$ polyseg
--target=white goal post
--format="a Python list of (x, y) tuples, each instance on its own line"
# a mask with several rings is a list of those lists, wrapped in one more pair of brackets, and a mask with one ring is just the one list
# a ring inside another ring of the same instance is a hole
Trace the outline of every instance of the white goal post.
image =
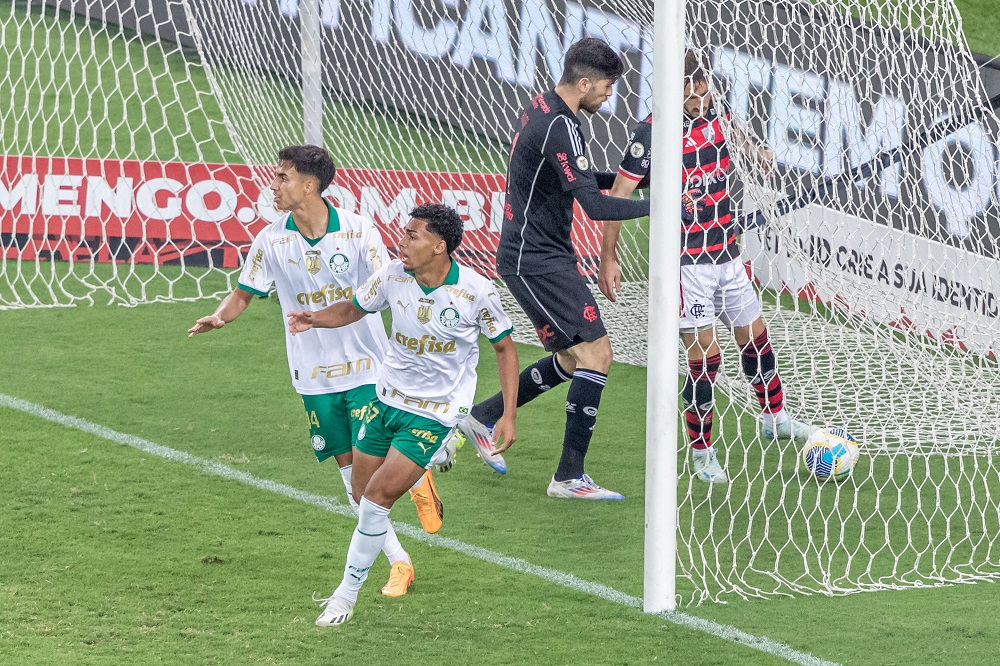
[[(678, 395), (677, 386), (679, 345), (678, 341), (679, 323), (676, 314), (680, 308), (680, 236), (673, 224), (654, 224), (650, 226), (649, 256), (662, 258), (648, 263), (648, 339), (651, 343), (647, 351), (646, 444), (644, 578), (643, 608), (647, 614), (676, 609), (678, 419), (668, 417), (678, 413)], [(651, 171), (651, 220), (674, 220), (681, 207), (682, 147), (683, 129), (681, 112), (684, 96), (685, 0), (670, 0), (656, 3), (654, 19), (654, 93), (652, 109), (659, 122), (654, 125), (651, 153), (659, 156), (657, 169)]]
[[(462, 259), (490, 274), (503, 216), (504, 174), (512, 127), (533, 96), (555, 84), (567, 46), (585, 36), (601, 37), (622, 53), (627, 70), (600, 113), (582, 119), (596, 167), (616, 169), (633, 125), (657, 110), (653, 217), (624, 224), (619, 253), (624, 281), (619, 305), (598, 298), (619, 361), (650, 366), (647, 422), (652, 442), (678, 442), (667, 451), (650, 443), (647, 551), (674, 580), (646, 580), (647, 610), (749, 597), (850, 593), (996, 579), (1000, 574), (1000, 466), (996, 461), (1000, 415), (1000, 173), (1000, 128), (952, 0), (691, 0), (654, 3), (683, 34), (654, 49), (653, 0), (15, 0), (0, 9), (0, 48), (8, 67), (0, 75), (3, 168), (0, 172), (0, 309), (143, 303), (217, 297), (229, 290), (254, 233), (275, 217), (266, 188), (278, 147), (307, 140), (325, 145), (340, 169), (328, 193), (338, 205), (372, 217), (392, 241), (411, 206), (431, 198), (454, 205), (468, 221)], [(688, 447), (677, 423), (675, 266), (674, 159), (680, 135), (669, 128), (680, 94), (670, 66), (683, 48), (696, 48), (710, 60), (712, 96), (731, 114), (726, 130), (774, 150), (773, 175), (735, 149), (729, 174), (744, 263), (759, 289), (789, 411), (804, 422), (846, 428), (861, 442), (861, 460), (847, 483), (820, 485), (802, 468), (796, 444), (765, 443), (758, 434), (758, 407), (729, 334), (720, 326), (723, 362), (716, 384), (714, 441), (731, 482), (710, 487), (693, 478)], [(594, 277), (602, 226), (579, 214), (574, 235), (584, 272)], [(531, 325), (517, 321), (518, 341), (535, 342)], [(667, 535), (651, 528), (670, 516), (678, 523)]]

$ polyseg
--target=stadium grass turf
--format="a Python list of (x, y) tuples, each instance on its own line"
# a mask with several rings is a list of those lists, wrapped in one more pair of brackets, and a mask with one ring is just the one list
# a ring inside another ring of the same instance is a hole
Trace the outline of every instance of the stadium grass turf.
[[(418, 584), (397, 608), (376, 594), (387, 569), (380, 561), (366, 587), (349, 639), (314, 633), (310, 592), (328, 593), (340, 574), (353, 521), (1, 408), (0, 449), (7, 453), (0, 482), (11, 502), (0, 540), (0, 556), (8, 563), (0, 606), (0, 654), (21, 663), (55, 663), (74, 655), (88, 663), (112, 663), (122, 649), (133, 664), (160, 653), (163, 663), (224, 661), (238, 652), (252, 663), (309, 663), (321, 639), (351, 658), (404, 655), (394, 637), (415, 655), (434, 653), (457, 664), (481, 658), (502, 663), (646, 663), (656, 657), (669, 663), (767, 663), (768, 658), (605, 602), (447, 551), (404, 540), (417, 562)], [(0, 338), (12, 341), (0, 350), (1, 392), (316, 494), (341, 497), (343, 491), (334, 468), (314, 462), (300, 402), (289, 386), (277, 302), (256, 300), (242, 318), (225, 329), (189, 340), (183, 332), (211, 303), (0, 312)], [(519, 412), (519, 441), (508, 457), (511, 470), (504, 478), (491, 473), (464, 448), (454, 470), (438, 478), (447, 509), (443, 535), (642, 596), (644, 411), (633, 397), (645, 378), (643, 368), (614, 366), (587, 465), (598, 481), (627, 494), (627, 502), (581, 506), (543, 495), (560, 449), (564, 390), (558, 389)], [(708, 604), (687, 611), (844, 663), (991, 663), (1000, 632), (991, 620), (1000, 606), (991, 584), (888, 593)], [(483, 349), (480, 396), (496, 388), (495, 365), (489, 348)], [(404, 497), (393, 511), (393, 518), (418, 525), (413, 505)], [(519, 346), (523, 363), (540, 355), (537, 348)]]
[[(339, 575), (352, 521), (0, 408), (0, 449), (7, 453), (0, 480), (10, 503), (0, 535), (0, 555), (7, 564), (0, 586), (0, 663), (230, 663), (236, 654), (249, 663), (323, 663), (372, 659), (450, 663), (773, 663), (770, 657), (445, 550), (403, 541), (418, 559), (418, 583), (411, 595), (392, 603), (376, 594), (387, 568), (377, 563), (359, 607), (359, 622), (333, 635), (311, 627), (317, 611), (308, 601), (310, 591), (327, 593)], [(307, 443), (301, 406), (288, 385), (277, 305), (258, 301), (237, 325), (191, 342), (182, 331), (213, 303), (0, 312), (0, 391), (318, 494), (343, 495), (334, 469), (315, 463)], [(455, 470), (439, 479), (448, 509), (443, 534), (641, 596), (643, 456), (642, 368), (614, 367), (588, 466), (600, 482), (628, 495), (628, 502), (582, 509), (543, 497), (561, 443), (563, 389), (522, 410), (508, 477), (492, 476), (465, 449)], [(14, 100), (1, 134), (6, 154), (101, 155), (119, 142), (123, 127), (135, 128), (133, 156), (218, 162), (230, 154), (203, 72), (178, 52), (149, 64), (168, 71), (168, 77), (137, 76), (134, 95), (80, 103), (61, 76), (71, 49), (38, 50), (63, 18), (35, 30), (35, 50), (25, 31), (10, 28), (10, 7), (0, 8), (4, 46), (13, 56), (0, 86), (0, 98)], [(1000, 635), (992, 621), (1000, 605), (990, 584), (902, 592), (708, 604), (690, 611), (843, 663), (993, 663)], [(1000, 53), (1000, 21), (989, 0), (958, 1), (972, 49), (992, 55)], [(125, 51), (119, 42), (107, 42), (87, 66), (87, 77), (114, 90)], [(491, 350), (484, 348), (480, 395), (496, 389)], [(37, 120), (57, 107), (80, 122), (54, 127)], [(424, 139), (379, 118), (383, 131), (421, 145)], [(404, 498), (392, 518), (418, 524), (412, 506)], [(384, 166), (401, 166), (411, 147), (384, 156)], [(116, 124), (125, 118), (163, 117), (162, 125)], [(166, 267), (150, 292), (164, 293), (173, 269)], [(218, 274), (206, 277), (209, 292), (226, 287)], [(26, 78), (21, 62), (48, 63)], [(522, 366), (541, 352), (521, 346)], [(351, 109), (330, 107), (335, 116), (355, 118)], [(41, 264), (41, 273), (66, 270), (63, 265)], [(163, 109), (153, 90), (176, 103)], [(15, 133), (17, 124), (32, 126), (31, 134)], [(727, 430), (738, 426), (731, 417), (720, 425)], [(188, 285), (179, 296), (198, 295)]]

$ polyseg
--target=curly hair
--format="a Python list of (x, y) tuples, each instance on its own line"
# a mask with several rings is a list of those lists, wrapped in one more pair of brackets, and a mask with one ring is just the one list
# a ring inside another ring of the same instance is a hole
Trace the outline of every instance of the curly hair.
[(300, 174), (311, 175), (319, 181), (319, 191), (323, 192), (335, 178), (336, 168), (332, 158), (328, 152), (319, 146), (311, 145), (294, 145), (282, 148), (278, 152), (278, 161), (291, 163)]
[(427, 223), (426, 229), (446, 241), (447, 254), (451, 256), (461, 243), (464, 229), (464, 224), (458, 213), (447, 205), (435, 203), (428, 203), (413, 208), (410, 212), (411, 218), (423, 220)]

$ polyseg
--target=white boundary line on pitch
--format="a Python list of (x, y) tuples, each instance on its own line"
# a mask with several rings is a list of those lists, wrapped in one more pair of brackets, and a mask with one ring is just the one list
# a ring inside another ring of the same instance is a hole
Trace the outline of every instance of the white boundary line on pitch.
[[(143, 452), (189, 465), (207, 473), (291, 498), (349, 518), (356, 517), (351, 509), (334, 498), (313, 494), (276, 482), (260, 478), (227, 466), (133, 436), (11, 396), (0, 393), (0, 406), (20, 411), (54, 423), (137, 449)], [(626, 594), (608, 586), (584, 580), (572, 575), (532, 564), (526, 561), (446, 537), (428, 534), (410, 524), (393, 521), (397, 533), (432, 545), (439, 546), (515, 571), (535, 576), (549, 582), (629, 607), (642, 609), (642, 599)], [(763, 637), (753, 635), (734, 627), (677, 611), (656, 613), (657, 617), (686, 628), (695, 630), (799, 664), (811, 666), (836, 666), (835, 662), (829, 662)]]

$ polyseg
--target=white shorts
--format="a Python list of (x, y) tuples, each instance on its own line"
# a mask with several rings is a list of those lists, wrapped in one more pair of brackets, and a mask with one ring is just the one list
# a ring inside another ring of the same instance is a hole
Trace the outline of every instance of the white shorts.
[(747, 326), (761, 316), (760, 303), (746, 272), (743, 262), (738, 259), (719, 264), (681, 265), (681, 288), (680, 331), (687, 332), (713, 326), (717, 317), (729, 328)]

